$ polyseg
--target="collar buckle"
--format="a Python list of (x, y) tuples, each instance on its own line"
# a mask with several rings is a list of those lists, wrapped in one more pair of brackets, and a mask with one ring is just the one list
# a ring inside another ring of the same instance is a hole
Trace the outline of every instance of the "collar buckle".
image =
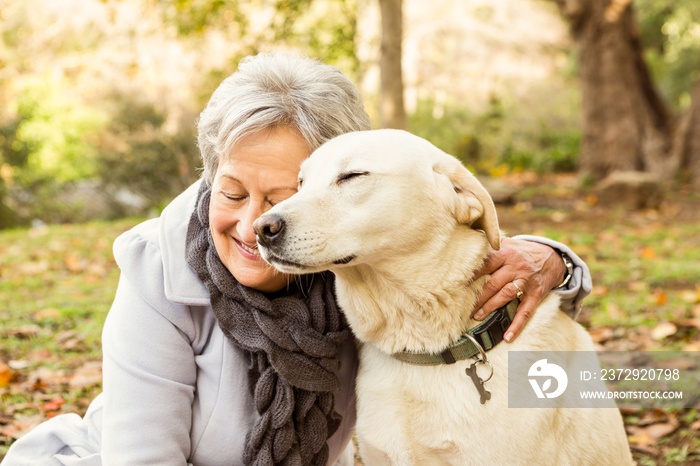
[(486, 320), (473, 331), (473, 335), (484, 349), (487, 351), (491, 349), (503, 340), (505, 333), (512, 321), (508, 309), (510, 304), (493, 312)]

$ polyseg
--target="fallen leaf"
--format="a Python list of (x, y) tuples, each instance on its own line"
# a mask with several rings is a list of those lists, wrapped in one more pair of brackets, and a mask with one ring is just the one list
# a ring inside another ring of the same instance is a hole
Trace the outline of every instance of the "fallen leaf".
[(629, 282), (627, 286), (630, 291), (639, 292), (646, 290), (647, 286), (646, 282), (640, 281), (631, 281), (633, 282)]
[(12, 378), (12, 371), (8, 365), (4, 361), (0, 360), (0, 387), (4, 387), (8, 386)]
[(57, 398), (46, 402), (45, 402), (42, 407), (42, 411), (47, 412), (56, 411), (60, 410), (60, 409), (65, 402), (64, 398), (60, 397)]
[(700, 288), (696, 288), (695, 290), (689, 289), (691, 290), (684, 290), (680, 292), (680, 298), (685, 302), (693, 304), (696, 303), (700, 303)]
[(27, 369), (31, 365), (29, 361), (25, 360), (9, 360), (7, 364), (11, 369), (16, 370), (20, 370)]
[(46, 261), (41, 261), (39, 262), (27, 262), (23, 264), (19, 265), (17, 270), (20, 275), (39, 275), (44, 273), (49, 270), (49, 263)]
[(640, 414), (641, 410), (640, 408), (634, 408), (626, 406), (623, 406), (619, 407), (619, 410), (623, 416), (637, 416)]
[(77, 274), (82, 272), (86, 269), (88, 264), (86, 260), (80, 258), (74, 254), (66, 254), (63, 259), (64, 265), (69, 272)]
[(8, 330), (3, 332), (6, 336), (20, 339), (24, 339), (32, 337), (37, 335), (41, 332), (41, 328), (37, 325), (33, 324), (28, 324), (20, 327), (14, 328)]
[(588, 332), (592, 339), (596, 343), (602, 343), (609, 340), (614, 337), (614, 330), (608, 327), (598, 327), (600, 328), (590, 329)]
[(630, 448), (633, 450), (642, 452), (651, 456), (655, 457), (659, 455), (659, 449), (656, 447), (651, 445), (635, 444), (636, 439), (634, 436), (627, 438), (630, 443)]
[(623, 318), (623, 313), (619, 306), (612, 302), (608, 302), (605, 307), (608, 315), (612, 320), (617, 321), (621, 321)]
[(684, 319), (677, 321), (678, 325), (683, 327), (687, 327), (694, 328), (700, 330), (700, 318), (695, 317), (697, 318)]
[(671, 322), (661, 322), (655, 327), (651, 330), (650, 334), (653, 339), (659, 341), (664, 339), (676, 333), (678, 329), (677, 329), (676, 325)]
[(95, 275), (83, 275), (84, 279), (86, 283), (91, 284), (97, 284), (102, 282), (103, 278), (99, 276)]
[(107, 275), (108, 271), (105, 265), (100, 263), (93, 263), (88, 267), (87, 272), (90, 274), (87, 276), (97, 279), (101, 278)]
[(561, 223), (567, 220), (568, 216), (567, 214), (563, 212), (558, 211), (553, 213), (550, 216), (551, 220), (556, 223)]
[(614, 231), (607, 230), (601, 232), (599, 236), (599, 240), (607, 244), (620, 244), (621, 240), (620, 234)]
[(31, 389), (34, 391), (43, 391), (47, 389), (48, 388), (48, 384), (42, 379), (41, 378), (37, 378), (31, 382)]
[(653, 294), (649, 296), (649, 302), (650, 302), (658, 306), (662, 306), (663, 305), (668, 301), (668, 297), (667, 293), (662, 290), (655, 290)]
[(652, 424), (644, 428), (648, 436), (655, 440), (665, 437), (676, 431), (679, 427), (678, 423), (669, 422), (663, 423)]
[(647, 260), (649, 260), (656, 259), (657, 255), (655, 250), (654, 248), (649, 246), (644, 246), (646, 247), (641, 248), (640, 253), (641, 258)]
[(690, 357), (681, 357), (676, 358), (664, 360), (658, 362), (658, 367), (666, 369), (676, 369), (687, 370), (696, 369), (697, 365), (696, 361)]
[(585, 203), (591, 206), (597, 205), (599, 201), (599, 197), (593, 194), (590, 194), (585, 197)]
[(35, 361), (33, 362), (40, 361), (44, 362), (51, 361), (58, 361), (59, 359), (56, 354), (53, 353), (50, 349), (46, 348), (39, 348), (27, 353), (26, 358), (30, 361)]
[(35, 322), (52, 321), (56, 321), (60, 320), (61, 314), (60, 310), (53, 308), (46, 308), (38, 311), (33, 314), (32, 318)]
[(686, 344), (682, 347), (683, 351), (700, 351), (700, 341), (695, 341)]
[(692, 311), (691, 311), (693, 316), (698, 317), (700, 317), (700, 304), (693, 306)]
[(0, 433), (15, 440), (19, 438), (42, 422), (46, 418), (41, 414), (36, 414), (32, 415), (17, 415), (12, 423), (4, 427)]
[(97, 385), (102, 382), (102, 366), (101, 361), (90, 361), (77, 369), (70, 378), (69, 385), (74, 388), (83, 388)]
[(55, 341), (59, 344), (61, 349), (68, 350), (81, 350), (85, 348), (84, 342), (82, 338), (74, 331), (69, 330), (58, 333), (55, 337)]
[(650, 446), (655, 444), (658, 440), (671, 434), (679, 428), (680, 424), (677, 419), (672, 418), (667, 422), (655, 423), (647, 425), (632, 425), (625, 427), (629, 435), (627, 440), (639, 446)]
[(657, 423), (668, 422), (674, 421), (677, 422), (677, 418), (669, 412), (665, 410), (659, 409), (652, 409), (645, 411), (642, 417), (635, 425), (640, 426), (646, 426)]
[(655, 442), (644, 430), (636, 426), (628, 426), (627, 430), (628, 432), (628, 439), (629, 443), (638, 447), (647, 447), (653, 445)]
[(532, 204), (528, 202), (518, 202), (513, 208), (514, 212), (520, 213), (527, 212), (532, 210)]
[(34, 386), (39, 387), (43, 387), (63, 384), (66, 380), (66, 376), (64, 370), (52, 370), (45, 367), (40, 367), (30, 373), (30, 383)]

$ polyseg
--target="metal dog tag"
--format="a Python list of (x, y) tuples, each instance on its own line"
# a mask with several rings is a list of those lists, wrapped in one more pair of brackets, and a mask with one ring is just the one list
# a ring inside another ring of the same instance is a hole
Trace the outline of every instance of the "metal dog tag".
[[(471, 341), (478, 351), (479, 355), (475, 357), (475, 361), (466, 369), (466, 373), (471, 379), (480, 395), (480, 403), (484, 405), (487, 400), (491, 399), (491, 393), (484, 388), (484, 383), (492, 378), (493, 374), (493, 367), (489, 361), (488, 361), (486, 353), (481, 345), (472, 335), (467, 332), (462, 335)], [(490, 373), (486, 379), (481, 379), (477, 372), (477, 366), (479, 363), (485, 365), (489, 368)]]
[(484, 385), (484, 381), (478, 376), (477, 371), (477, 364), (483, 364), (483, 362), (479, 360), (473, 363), (466, 369), (466, 373), (471, 379), (474, 384), (480, 395), (480, 400), (481, 404), (485, 404), (487, 400), (491, 399), (491, 393), (485, 389)]

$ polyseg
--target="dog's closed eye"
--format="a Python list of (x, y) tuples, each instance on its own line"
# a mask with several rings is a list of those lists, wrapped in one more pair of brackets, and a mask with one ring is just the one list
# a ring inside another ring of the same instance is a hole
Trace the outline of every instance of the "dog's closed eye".
[(347, 172), (341, 173), (338, 177), (336, 181), (337, 184), (340, 184), (349, 181), (349, 180), (363, 176), (369, 175), (369, 172), (365, 171), (350, 171), (352, 172)]

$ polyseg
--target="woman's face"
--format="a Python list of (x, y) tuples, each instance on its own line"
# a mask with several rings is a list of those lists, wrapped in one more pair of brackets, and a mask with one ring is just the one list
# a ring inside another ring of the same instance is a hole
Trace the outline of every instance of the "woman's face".
[(228, 157), (222, 157), (213, 180), (209, 214), (211, 231), (216, 250), (222, 262), (241, 284), (265, 292), (279, 291), (291, 278), (278, 272), (262, 260), (257, 247), (256, 238), (252, 225), (255, 220), (274, 205), (288, 198), (297, 191), (297, 181), (300, 164), (311, 154), (307, 144), (298, 132), (287, 127), (280, 126), (249, 135), (234, 146)]

